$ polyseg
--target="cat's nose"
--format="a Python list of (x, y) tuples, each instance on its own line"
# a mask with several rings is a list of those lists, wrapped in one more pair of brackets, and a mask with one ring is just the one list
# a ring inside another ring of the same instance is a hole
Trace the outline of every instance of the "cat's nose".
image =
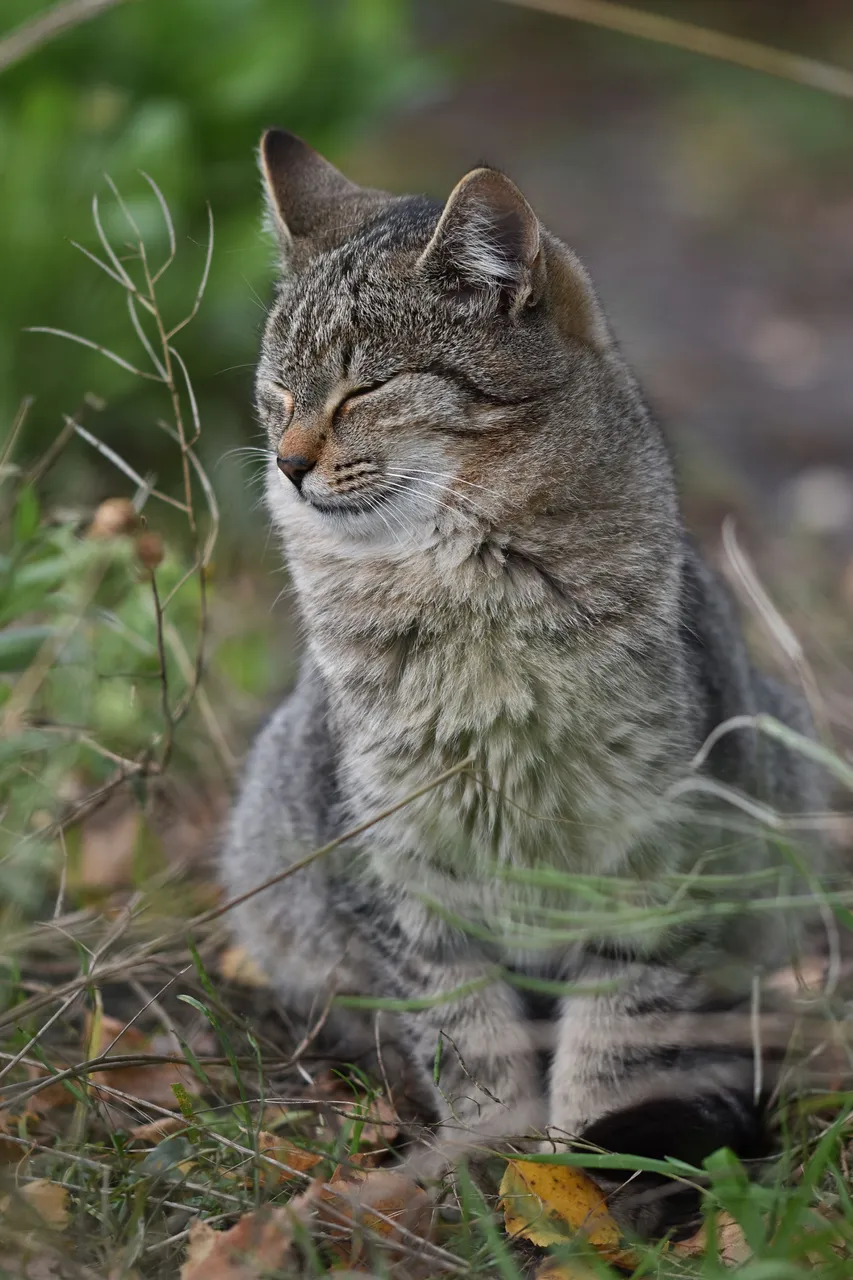
[(283, 457), (279, 455), (277, 459), (277, 464), (281, 472), (300, 490), (305, 477), (313, 468), (316, 463), (301, 455), (293, 455)]

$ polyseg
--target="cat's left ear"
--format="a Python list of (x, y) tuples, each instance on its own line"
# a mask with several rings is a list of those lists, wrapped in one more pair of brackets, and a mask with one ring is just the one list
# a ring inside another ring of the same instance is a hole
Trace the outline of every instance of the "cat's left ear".
[(468, 296), (486, 291), (507, 298), (514, 311), (536, 300), (541, 266), (540, 228), (536, 215), (519, 189), (500, 171), (480, 167), (470, 172), (459, 182), (450, 195), (432, 238), (420, 258), (421, 267), (432, 276), (442, 279), (455, 292)]
[(290, 257), (295, 249), (307, 247), (333, 235), (339, 228), (346, 227), (355, 201), (369, 194), (350, 181), (334, 166), (302, 139), (284, 130), (270, 129), (263, 134), (259, 150), (259, 161), (264, 183), (269, 218), (285, 255)]

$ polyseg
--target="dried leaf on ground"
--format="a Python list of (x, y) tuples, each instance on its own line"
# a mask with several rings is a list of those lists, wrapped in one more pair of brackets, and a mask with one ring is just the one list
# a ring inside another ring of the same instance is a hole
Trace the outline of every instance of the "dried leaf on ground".
[(339, 1256), (354, 1266), (365, 1253), (364, 1231), (373, 1232), (390, 1242), (399, 1244), (399, 1249), (383, 1250), (383, 1258), (392, 1261), (411, 1251), (412, 1244), (398, 1227), (426, 1241), (431, 1238), (434, 1218), (433, 1204), (428, 1194), (411, 1179), (389, 1170), (373, 1169), (360, 1173), (338, 1169), (328, 1186), (335, 1190), (321, 1189), (318, 1215), (340, 1239), (336, 1242)]
[(400, 1128), (399, 1118), (393, 1105), (383, 1094), (369, 1103), (359, 1135), (359, 1146), (362, 1151), (382, 1153), (393, 1140), (399, 1136)]
[(223, 979), (248, 987), (263, 988), (269, 987), (269, 981), (267, 977), (242, 947), (234, 945), (227, 948), (220, 955), (217, 966), (218, 972)]
[(541, 1164), (520, 1160), (509, 1160), (500, 1187), (500, 1197), (508, 1235), (519, 1236), (543, 1247), (562, 1244), (579, 1235), (598, 1250), (606, 1260), (622, 1266), (635, 1266), (634, 1254), (623, 1247), (620, 1229), (608, 1211), (602, 1190), (583, 1171), (560, 1165)]
[(314, 1195), (310, 1188), (307, 1193), (291, 1202), (288, 1206), (268, 1207), (244, 1215), (228, 1230), (216, 1231), (204, 1222), (195, 1222), (190, 1230), (187, 1255), (180, 1272), (180, 1280), (256, 1280), (272, 1272), (280, 1271), (286, 1264), (291, 1251), (294, 1217), (303, 1217)]
[[(555, 1259), (549, 1259), (535, 1272), (535, 1280), (603, 1280), (603, 1272), (598, 1268), (594, 1268), (579, 1258), (561, 1262)], [(617, 1273), (609, 1272), (615, 1279)]]
[[(57, 1229), (62, 1229), (67, 1225), (68, 1215), (68, 1188), (47, 1179), (37, 1179), (18, 1188), (15, 1194), (25, 1201), (35, 1211), (45, 1224)], [(13, 1197), (8, 1195), (0, 1198), (0, 1213), (6, 1213), (12, 1205)]]
[[(26, 1115), (35, 1117), (41, 1116), (55, 1109), (73, 1105), (76, 1100), (71, 1090), (63, 1082), (47, 1085), (37, 1093), (28, 1098), (26, 1104)], [(35, 1082), (47, 1079), (51, 1073), (41, 1067), (27, 1066), (27, 1076), (30, 1081)]]
[(113, 805), (83, 823), (81, 829), (81, 850), (79, 872), (74, 878), (75, 887), (110, 890), (132, 885), (135, 853), (140, 833), (141, 815), (137, 807), (127, 807), (116, 801)]
[(312, 1169), (322, 1161), (323, 1156), (299, 1147), (283, 1139), (279, 1135), (262, 1130), (258, 1135), (258, 1152), (290, 1167), (295, 1172), (291, 1174), (284, 1170), (261, 1161), (261, 1167), (263, 1180), (265, 1187), (273, 1187), (297, 1175)]
[(178, 1132), (186, 1127), (187, 1122), (182, 1115), (176, 1113), (169, 1116), (162, 1116), (147, 1123), (136, 1126), (130, 1132), (130, 1137), (136, 1141), (148, 1141), (156, 1143), (162, 1139)]
[[(723, 1212), (716, 1217), (717, 1250), (721, 1261), (730, 1266), (736, 1266), (748, 1260), (752, 1255), (740, 1224), (728, 1214)], [(707, 1250), (707, 1224), (703, 1224), (698, 1232), (688, 1239), (675, 1243), (672, 1250), (683, 1256), (695, 1256), (704, 1255)]]
[(52, 1253), (43, 1253), (33, 1254), (28, 1247), (23, 1256), (19, 1253), (0, 1255), (0, 1275), (6, 1280), (13, 1277), (17, 1280), (65, 1280), (68, 1274), (67, 1269), (63, 1267), (61, 1259)]
[(26, 1148), (21, 1147), (18, 1143), (11, 1141), (9, 1135), (11, 1131), (11, 1120), (7, 1111), (0, 1109), (0, 1164), (16, 1163), (26, 1154)]
[[(190, 1070), (175, 1063), (152, 1063), (95, 1072), (90, 1077), (93, 1086), (104, 1085), (132, 1096), (160, 1106), (174, 1105), (175, 1098), (172, 1087), (175, 1083), (192, 1089), (193, 1079)], [(96, 1044), (90, 1044), (90, 1050), (94, 1056), (141, 1055), (153, 1053), (151, 1038), (139, 1029), (107, 1015), (102, 1015), (97, 1031)], [(87, 1037), (91, 1037), (91, 1023), (87, 1022)], [(103, 1100), (109, 1102), (111, 1095), (104, 1093)]]

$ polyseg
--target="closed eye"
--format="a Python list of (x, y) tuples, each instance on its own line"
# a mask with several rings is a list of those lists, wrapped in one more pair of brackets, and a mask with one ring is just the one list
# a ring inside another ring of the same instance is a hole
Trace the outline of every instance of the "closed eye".
[(395, 380), (396, 375), (392, 375), (391, 377), (364, 384), (354, 389), (341, 403), (340, 407), (342, 408), (371, 394), (385, 387)]
[(294, 409), (294, 397), (288, 388), (278, 381), (268, 379), (263, 382), (260, 389), (272, 411), (279, 417), (283, 416), (284, 426), (288, 425), (293, 415)]

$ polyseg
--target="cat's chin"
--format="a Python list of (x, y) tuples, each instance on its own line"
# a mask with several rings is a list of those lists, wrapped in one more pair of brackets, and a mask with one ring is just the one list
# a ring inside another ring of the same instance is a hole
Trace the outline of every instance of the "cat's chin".
[(392, 513), (362, 506), (334, 506), (299, 498), (271, 487), (266, 498), (273, 522), (289, 544), (296, 542), (302, 545), (322, 546), (338, 555), (359, 557), (393, 553), (407, 557), (424, 549), (431, 543), (430, 531), (413, 527), (400, 527), (399, 518), (395, 519)]

